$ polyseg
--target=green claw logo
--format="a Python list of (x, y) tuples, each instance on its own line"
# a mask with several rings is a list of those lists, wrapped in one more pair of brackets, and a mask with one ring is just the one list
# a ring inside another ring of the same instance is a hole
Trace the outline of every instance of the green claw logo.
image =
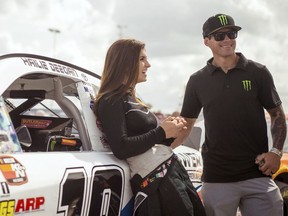
[(221, 15), (217, 17), (219, 20), (222, 26), (227, 25), (228, 24), (228, 20), (226, 15)]
[(249, 80), (243, 80), (242, 83), (245, 91), (250, 91), (251, 89), (251, 81)]

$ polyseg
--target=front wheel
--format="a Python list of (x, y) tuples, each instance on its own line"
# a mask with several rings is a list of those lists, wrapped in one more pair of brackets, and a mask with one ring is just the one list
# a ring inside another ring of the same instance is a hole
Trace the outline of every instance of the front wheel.
[(280, 191), (281, 194), (283, 199), (283, 212), (284, 214), (282, 215), (287, 216), (288, 216), (288, 186), (285, 186), (281, 188)]

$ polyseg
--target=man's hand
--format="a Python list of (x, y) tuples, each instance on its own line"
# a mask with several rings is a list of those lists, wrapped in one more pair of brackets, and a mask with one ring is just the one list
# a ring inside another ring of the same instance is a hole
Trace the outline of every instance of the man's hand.
[(270, 176), (275, 173), (279, 169), (280, 165), (280, 160), (281, 158), (276, 154), (272, 152), (268, 152), (266, 153), (262, 153), (262, 154), (257, 156), (255, 160), (255, 163), (259, 165), (259, 170), (263, 172), (262, 173), (268, 176)]

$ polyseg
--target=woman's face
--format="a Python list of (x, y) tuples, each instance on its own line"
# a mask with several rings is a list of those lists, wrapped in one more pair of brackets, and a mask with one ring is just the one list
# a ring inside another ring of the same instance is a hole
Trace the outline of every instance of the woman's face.
[(149, 63), (147, 58), (146, 51), (145, 49), (142, 49), (140, 53), (139, 62), (139, 74), (138, 78), (137, 83), (144, 82), (147, 80), (147, 71), (149, 67), (151, 67), (150, 63)]

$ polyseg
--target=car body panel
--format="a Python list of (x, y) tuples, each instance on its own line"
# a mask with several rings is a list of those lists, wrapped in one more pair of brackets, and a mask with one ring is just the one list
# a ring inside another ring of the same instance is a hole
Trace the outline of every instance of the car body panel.
[[(1, 203), (10, 202), (14, 202), (15, 210), (14, 214), (23, 213), (37, 212), (37, 215), (53, 215), (52, 211), (56, 215), (69, 215), (73, 211), (80, 211), (82, 215), (91, 215), (91, 212), (87, 212), (93, 200), (92, 195), (101, 197), (104, 189), (115, 195), (114, 198), (119, 207), (113, 211), (120, 211), (130, 203), (132, 195), (130, 190), (123, 190), (129, 187), (129, 171), (127, 166), (123, 161), (119, 161), (109, 153), (105, 154), (93, 152), (79, 152), (75, 153), (65, 152), (42, 152), (40, 153), (21, 153), (1, 156), (1, 163), (0, 167), (2, 174), (1, 178), (2, 188), (2, 192)], [(72, 202), (80, 199), (83, 201), (76, 208)], [(96, 215), (100, 215), (101, 208), (96, 208), (92, 215)], [(99, 206), (104, 205), (104, 201), (94, 198), (97, 202)], [(68, 188), (64, 185), (73, 185), (73, 188)], [(109, 178), (102, 177), (107, 175)]]
[(273, 174), (272, 178), (275, 180), (278, 185), (280, 189), (284, 187), (284, 186), (288, 186), (288, 153), (286, 152), (284, 152), (282, 157), (281, 160), (280, 167), (277, 172)]

